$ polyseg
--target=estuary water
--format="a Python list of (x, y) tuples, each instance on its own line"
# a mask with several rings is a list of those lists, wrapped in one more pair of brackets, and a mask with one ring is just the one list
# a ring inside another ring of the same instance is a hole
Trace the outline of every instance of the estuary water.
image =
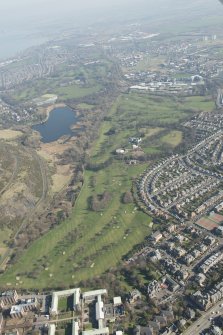
[(71, 129), (71, 126), (76, 124), (78, 120), (78, 117), (73, 110), (68, 107), (59, 107), (61, 108), (56, 108), (52, 111), (50, 113), (48, 118), (46, 122), (36, 125), (35, 125), (31, 128), (39, 132), (41, 136), (41, 139), (43, 143), (49, 143), (57, 140), (61, 137), (65, 135), (74, 135), (74, 133)]
[(47, 41), (47, 38), (39, 36), (25, 34), (18, 32), (10, 32), (4, 33), (0, 31), (0, 46), (1, 44), (0, 53), (0, 61), (2, 61), (9, 58), (15, 58), (18, 53), (23, 51), (28, 48), (34, 46), (39, 45)]

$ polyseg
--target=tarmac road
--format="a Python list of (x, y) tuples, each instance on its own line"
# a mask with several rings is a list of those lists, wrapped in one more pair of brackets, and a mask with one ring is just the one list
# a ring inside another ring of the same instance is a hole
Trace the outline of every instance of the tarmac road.
[[(211, 326), (212, 322), (210, 319), (220, 315), (223, 315), (223, 307), (220, 307), (221, 304), (223, 304), (223, 299), (219, 301), (219, 302), (206, 312), (203, 312), (202, 316), (191, 325), (188, 329), (183, 332), (183, 335), (197, 335), (202, 334), (202, 330), (203, 331)], [(215, 312), (219, 311), (219, 314)]]

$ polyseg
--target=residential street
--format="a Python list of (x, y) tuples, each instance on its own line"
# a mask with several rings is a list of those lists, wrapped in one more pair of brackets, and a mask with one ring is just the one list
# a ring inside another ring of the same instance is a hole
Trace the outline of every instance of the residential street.
[[(218, 316), (216, 315), (222, 315), (223, 313), (223, 307), (219, 306), (222, 304), (223, 304), (223, 299), (220, 301), (209, 310), (208, 311), (203, 313), (203, 315), (195, 322), (184, 332), (183, 331), (183, 335), (198, 335), (202, 333), (205, 329), (209, 328), (212, 323), (213, 322), (209, 319)], [(215, 313), (219, 311), (219, 314), (217, 313)]]

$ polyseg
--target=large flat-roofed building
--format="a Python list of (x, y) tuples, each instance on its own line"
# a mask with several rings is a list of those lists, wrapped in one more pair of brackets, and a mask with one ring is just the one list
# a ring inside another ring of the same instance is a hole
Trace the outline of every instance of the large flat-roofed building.
[(3, 308), (4, 308), (8, 306), (16, 303), (18, 299), (18, 295), (16, 291), (17, 290), (13, 290), (9, 291), (6, 291), (0, 294), (0, 307)]
[(27, 299), (20, 301), (23, 302), (19, 305), (22, 306), (25, 312), (33, 310), (37, 307), (38, 303), (36, 298), (29, 298), (31, 299)]
[(80, 303), (80, 295), (81, 293), (80, 288), (74, 288), (76, 289), (65, 290), (63, 291), (53, 292), (52, 298), (51, 313), (52, 314), (57, 314), (58, 312), (58, 306), (59, 298), (71, 296), (73, 295), (73, 309), (79, 308), (78, 307)]
[(10, 312), (10, 317), (13, 318), (22, 318), (24, 316), (25, 312), (23, 306), (24, 305), (14, 305), (16, 306), (12, 306)]
[(174, 292), (180, 288), (178, 287), (180, 287), (178, 283), (169, 276), (167, 274), (165, 278), (165, 283), (168, 285), (170, 290)]
[(100, 329), (104, 328), (104, 320), (105, 316), (104, 309), (104, 304), (102, 300), (101, 299), (101, 295), (98, 295), (96, 306), (95, 305), (96, 311), (96, 319), (98, 322), (98, 328)]
[(72, 325), (72, 335), (78, 335), (79, 333), (79, 326), (78, 322), (77, 322), (73, 320)]
[(215, 231), (217, 235), (223, 236), (223, 227), (222, 226), (220, 226), (217, 228), (216, 229)]
[(11, 307), (10, 316), (13, 318), (17, 318), (21, 317), (27, 312), (33, 310), (37, 307), (37, 299), (35, 298), (31, 298), (33, 299), (28, 299), (23, 302), (26, 302), (18, 305), (15, 305)]
[[(91, 333), (88, 333), (94, 335), (101, 334), (105, 334), (104, 331), (106, 329), (105, 326), (105, 321), (104, 323), (105, 315), (104, 303), (102, 300), (102, 295), (106, 295), (107, 294), (107, 290), (105, 289), (99, 289), (101, 290), (90, 291), (83, 293), (82, 297), (84, 302), (88, 303), (96, 299), (97, 299), (97, 301), (95, 305), (95, 309), (96, 319), (98, 323), (98, 330), (91, 330)], [(97, 332), (96, 334), (92, 333), (92, 331)]]
[(90, 301), (94, 300), (99, 296), (103, 295), (107, 295), (107, 290), (105, 289), (102, 289), (98, 290), (85, 292), (82, 294), (84, 301)]
[(107, 327), (99, 329), (97, 329), (87, 330), (82, 332), (82, 335), (108, 335), (109, 333), (109, 328)]
[[(52, 301), (50, 311), (52, 315), (58, 314), (58, 304), (60, 298), (69, 297), (73, 296), (73, 309), (79, 309), (83, 303), (89, 304), (93, 301), (95, 301), (95, 318), (98, 323), (98, 328), (96, 329), (87, 330), (82, 332), (83, 335), (109, 335), (109, 329), (105, 323), (105, 312), (104, 303), (102, 300), (102, 295), (107, 295), (107, 289), (101, 289), (92, 291), (84, 292), (82, 295), (80, 288), (76, 288), (72, 289), (62, 291), (53, 292), (52, 297)], [(79, 335), (79, 321), (73, 320), (72, 325), (72, 335)], [(55, 335), (55, 325), (51, 324), (47, 335)], [(118, 303), (120, 303), (121, 299), (119, 296)]]
[(122, 305), (122, 301), (120, 296), (116, 297), (115, 298), (114, 296), (113, 301), (114, 306), (117, 306)]
[(151, 237), (152, 241), (155, 243), (159, 242), (162, 238), (164, 236), (158, 231), (154, 233), (153, 233)]
[(214, 266), (223, 260), (223, 254), (220, 252), (218, 252), (212, 255), (208, 258), (200, 265), (199, 270), (205, 274), (206, 273)]
[(104, 304), (101, 300), (100, 302), (97, 302), (96, 305), (96, 320), (104, 319)]
[(48, 335), (55, 335), (56, 329), (56, 325), (54, 324), (49, 324), (48, 333)]
[(3, 327), (3, 325), (4, 319), (2, 313), (0, 313), (0, 335)]

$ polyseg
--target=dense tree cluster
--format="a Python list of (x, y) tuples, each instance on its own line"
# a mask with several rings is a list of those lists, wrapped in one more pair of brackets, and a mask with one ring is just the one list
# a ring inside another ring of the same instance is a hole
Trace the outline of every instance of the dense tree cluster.
[(122, 198), (122, 202), (125, 204), (128, 204), (133, 202), (133, 197), (131, 192), (129, 191), (128, 191), (124, 193)]
[(109, 203), (110, 203), (111, 199), (112, 198), (110, 193), (106, 191), (101, 195), (95, 195), (91, 197), (90, 197), (89, 201), (90, 209), (97, 212), (103, 210), (108, 207)]

